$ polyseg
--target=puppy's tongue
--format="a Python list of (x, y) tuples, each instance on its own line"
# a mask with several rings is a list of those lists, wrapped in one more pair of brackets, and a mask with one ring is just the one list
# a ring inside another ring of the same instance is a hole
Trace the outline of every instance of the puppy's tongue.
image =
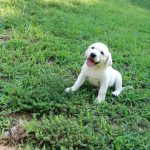
[(86, 63), (88, 67), (93, 67), (95, 64), (95, 62), (90, 59), (89, 60), (88, 58)]

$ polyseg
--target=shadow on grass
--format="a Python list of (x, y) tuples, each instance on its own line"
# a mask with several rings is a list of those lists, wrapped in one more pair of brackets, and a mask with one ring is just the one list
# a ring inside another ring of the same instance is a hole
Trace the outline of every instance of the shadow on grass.
[(141, 0), (143, 1), (139, 0), (128, 0), (132, 3), (131, 4), (142, 8), (146, 8), (146, 9), (150, 10), (150, 0)]

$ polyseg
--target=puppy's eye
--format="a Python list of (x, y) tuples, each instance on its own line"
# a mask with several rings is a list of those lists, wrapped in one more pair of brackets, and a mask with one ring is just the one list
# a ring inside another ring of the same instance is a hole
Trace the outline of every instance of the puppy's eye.
[(96, 47), (91, 47), (91, 49), (94, 49)]
[(99, 52), (103, 55), (104, 55), (104, 52), (103, 51)]

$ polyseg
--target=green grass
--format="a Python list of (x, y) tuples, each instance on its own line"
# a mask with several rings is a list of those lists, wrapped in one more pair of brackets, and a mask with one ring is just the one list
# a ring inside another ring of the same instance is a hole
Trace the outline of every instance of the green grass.
[[(0, 115), (0, 128), (3, 132), (9, 128), (11, 119), (3, 116), (3, 115), (15, 113), (29, 113), (34, 114), (33, 120), (25, 125), (27, 137), (22, 143), (28, 150), (32, 147), (47, 149), (100, 149), (104, 150), (111, 149), (121, 150), (134, 149), (139, 150), (150, 149), (150, 77), (150, 4), (149, 0), (68, 0), (0, 0)], [(108, 45), (113, 57), (113, 67), (120, 71), (123, 76), (123, 86), (131, 85), (134, 89), (125, 91), (121, 94), (119, 98), (112, 97), (110, 88), (108, 91), (105, 104), (95, 104), (94, 101), (97, 95), (97, 91), (87, 84), (86, 84), (78, 91), (69, 95), (64, 94), (64, 89), (68, 86), (72, 85), (80, 71), (81, 66), (83, 62), (84, 52), (88, 45), (98, 41), (103, 42)]]

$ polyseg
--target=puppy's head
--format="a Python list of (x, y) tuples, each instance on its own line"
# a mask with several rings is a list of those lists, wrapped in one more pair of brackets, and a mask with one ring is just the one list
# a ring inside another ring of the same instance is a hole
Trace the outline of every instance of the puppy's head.
[(95, 43), (91, 45), (90, 45), (86, 51), (85, 54), (87, 61), (86, 59), (86, 63), (88, 67), (92, 67), (97, 65), (98, 67), (98, 64), (102, 65), (111, 66), (112, 64), (112, 58), (110, 53), (106, 45), (102, 43)]

